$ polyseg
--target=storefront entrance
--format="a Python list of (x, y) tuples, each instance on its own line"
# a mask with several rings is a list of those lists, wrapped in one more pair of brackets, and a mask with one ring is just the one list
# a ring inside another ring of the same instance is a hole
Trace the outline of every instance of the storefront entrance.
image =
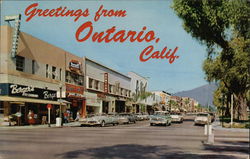
[(109, 112), (109, 102), (103, 101), (102, 104), (102, 113), (104, 113), (108, 114)]
[(125, 112), (125, 101), (116, 100), (115, 106), (115, 110), (117, 113), (121, 113)]

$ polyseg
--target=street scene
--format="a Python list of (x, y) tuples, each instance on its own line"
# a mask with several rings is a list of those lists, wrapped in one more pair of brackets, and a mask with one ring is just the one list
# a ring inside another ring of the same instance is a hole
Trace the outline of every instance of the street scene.
[(205, 0), (200, 1), (188, 0), (152, 1), (147, 0), (137, 1), (51, 1), (47, 2), (39, 1), (14, 1), (0, 0), (1, 15), (0, 38), (0, 159), (18, 159), (49, 158), (67, 159), (71, 158), (88, 159), (223, 159), (249, 159), (250, 100), (250, 64), (250, 31), (249, 27), (250, 3), (246, 0), (219, 0), (215, 1)]

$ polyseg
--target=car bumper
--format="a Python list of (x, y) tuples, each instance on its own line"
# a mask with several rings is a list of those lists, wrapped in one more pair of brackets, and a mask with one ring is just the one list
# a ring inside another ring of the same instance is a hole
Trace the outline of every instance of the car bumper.
[(203, 125), (207, 124), (207, 121), (195, 121), (195, 124)]
[(172, 118), (172, 122), (181, 122), (183, 120), (180, 118)]
[(79, 122), (81, 125), (86, 126), (92, 126), (101, 125), (101, 123), (95, 122), (97, 123), (93, 123), (89, 122), (91, 123), (87, 122)]

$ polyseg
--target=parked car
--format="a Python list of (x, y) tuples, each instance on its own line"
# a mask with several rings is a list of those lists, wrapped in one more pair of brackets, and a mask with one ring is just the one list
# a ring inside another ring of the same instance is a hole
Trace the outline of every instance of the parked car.
[(136, 123), (136, 116), (132, 114), (128, 113), (121, 113), (120, 115), (119, 113), (118, 120), (119, 124), (123, 124)]
[(100, 126), (102, 127), (109, 124), (115, 125), (118, 124), (118, 120), (115, 119), (115, 117), (107, 115), (108, 114), (90, 114), (92, 115), (88, 115), (87, 118), (80, 118), (79, 120), (79, 124), (80, 122), (81, 126)]
[(146, 113), (136, 113), (135, 115), (136, 117), (137, 122), (138, 121), (149, 120), (149, 115)]
[(170, 115), (172, 119), (171, 123), (172, 122), (182, 123), (184, 120), (184, 118), (182, 114), (178, 112), (171, 112)]
[(157, 111), (153, 114), (155, 115), (151, 115), (150, 120), (150, 124), (151, 126), (156, 125), (167, 125), (165, 126), (171, 125), (171, 117), (169, 113), (170, 112), (164, 111)]
[(195, 116), (194, 124), (197, 125), (204, 125), (208, 123), (208, 120), (210, 122), (212, 121), (208, 119), (210, 118), (207, 117), (209, 117), (209, 113), (198, 113), (196, 117)]
[(142, 113), (143, 120), (149, 120), (149, 114), (147, 113)]

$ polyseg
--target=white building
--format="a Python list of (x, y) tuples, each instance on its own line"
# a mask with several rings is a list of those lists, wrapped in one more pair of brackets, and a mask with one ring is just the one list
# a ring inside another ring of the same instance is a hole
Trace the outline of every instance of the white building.
[(86, 91), (85, 93), (87, 109), (87, 113), (97, 113), (124, 112), (128, 111), (129, 107), (126, 107), (126, 101), (131, 97), (131, 93), (130, 86), (131, 78), (106, 66), (103, 65), (86, 57), (84, 58), (86, 81)]

